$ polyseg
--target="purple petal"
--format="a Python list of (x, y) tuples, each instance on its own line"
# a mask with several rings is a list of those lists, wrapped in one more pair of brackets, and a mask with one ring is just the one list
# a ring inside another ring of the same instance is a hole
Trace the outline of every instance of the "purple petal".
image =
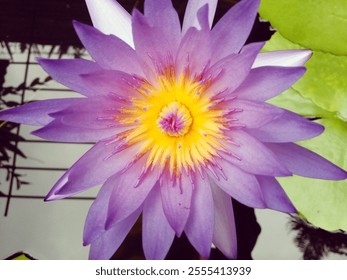
[(113, 175), (124, 169), (129, 162), (138, 152), (140, 148), (139, 144), (131, 146), (128, 148), (123, 149), (119, 152), (116, 151), (123, 145), (118, 142), (113, 142), (101, 141), (97, 143), (88, 151), (68, 170), (65, 173), (58, 181), (47, 195), (46, 200), (55, 200), (68, 197), (104, 182)]
[(190, 214), (185, 228), (185, 232), (188, 239), (201, 256), (208, 258), (210, 253), (212, 241), (214, 226), (214, 204), (209, 181), (207, 177), (203, 180), (200, 175), (196, 174), (194, 182), (194, 188), (192, 197), (191, 208)]
[(168, 174), (164, 174), (160, 187), (163, 207), (164, 212), (167, 219), (169, 223), (176, 233), (177, 237), (181, 235), (188, 219), (190, 211), (191, 200), (192, 194), (192, 190), (193, 186), (188, 177), (183, 172), (181, 178), (174, 178), (170, 179)]
[(161, 28), (157, 26), (152, 27), (144, 16), (136, 10), (134, 10), (132, 20), (133, 32), (135, 47), (135, 49), (138, 55), (142, 60), (144, 64), (142, 66), (147, 78), (156, 82), (155, 74), (161, 74), (167, 70), (167, 67), (172, 66), (173, 60), (173, 54), (176, 53), (179, 41), (179, 38), (174, 38), (169, 34), (165, 34)]
[(267, 124), (268, 123), (281, 117), (284, 112), (283, 110), (277, 107), (261, 102), (252, 101), (248, 100), (236, 99), (225, 103), (229, 108), (233, 108), (240, 109), (240, 112), (237, 112), (232, 115), (233, 119), (238, 122), (245, 125), (248, 128), (257, 128)]
[(210, 30), (209, 15), (209, 8), (207, 4), (205, 5), (199, 9), (197, 14), (198, 20), (200, 26), (196, 29), (200, 30), (202, 29), (205, 30)]
[(144, 13), (149, 22), (153, 26), (160, 27), (163, 33), (170, 36), (170, 40), (177, 46), (181, 37), (181, 27), (178, 15), (176, 11), (172, 5), (171, 0), (146, 0), (144, 4)]
[(190, 73), (198, 74), (208, 65), (211, 55), (211, 50), (209, 42), (209, 30), (204, 29), (198, 30), (195, 28), (190, 28), (186, 33), (183, 38), (179, 47), (175, 62), (176, 68), (176, 73), (181, 73), (188, 70), (188, 68)]
[(274, 144), (266, 144), (286, 166), (289, 170), (295, 174), (306, 177), (322, 179), (329, 180), (343, 180), (347, 178), (347, 172), (327, 160), (319, 155), (313, 152), (293, 143)]
[(102, 67), (106, 69), (120, 70), (126, 72), (131, 73), (135, 73), (141, 75), (142, 71), (137, 59), (135, 51), (130, 46), (120, 39), (112, 35), (106, 35), (102, 33), (96, 29), (90, 26), (74, 21), (74, 26), (77, 33), (82, 43), (85, 47), (94, 60)]
[(116, 174), (106, 181), (105, 185), (112, 184), (114, 188), (109, 202), (107, 218), (105, 228), (109, 229), (120, 221), (127, 217), (139, 207), (140, 207), (157, 181), (158, 173), (149, 171), (145, 173), (144, 169), (147, 158), (144, 156), (138, 160), (128, 169), (120, 174)]
[(212, 94), (227, 89), (226, 93), (232, 93), (236, 88), (240, 86), (250, 73), (252, 65), (261, 48), (263, 47), (264, 43), (254, 43), (248, 45), (243, 48), (240, 54), (233, 54), (226, 57), (222, 59), (213, 65), (209, 70), (212, 76), (217, 76), (217, 78), (212, 84), (208, 91), (212, 93)]
[(83, 241), (84, 246), (88, 245), (98, 238), (99, 238), (101, 234), (105, 233), (105, 224), (107, 216), (108, 205), (114, 186), (110, 184), (105, 184), (100, 190), (96, 198), (89, 209), (84, 228)]
[(139, 216), (142, 209), (139, 209), (133, 213), (127, 218), (116, 225), (104, 233), (97, 239), (93, 241), (90, 248), (89, 259), (96, 260), (106, 260), (110, 259), (117, 250), (121, 244), (124, 240), (126, 236), (135, 223)]
[(245, 54), (249, 55), (250, 53), (253, 57), (254, 55), (253, 59), (254, 61), (263, 47), (264, 47), (265, 43), (266, 42), (256, 42), (248, 44), (244, 46), (243, 46), (239, 54), (245, 53)]
[(112, 34), (116, 36), (125, 42), (129, 45), (133, 47), (133, 42), (131, 24), (131, 17), (127, 11), (115, 0), (86, 0), (87, 7), (94, 26), (102, 32), (106, 34)]
[(281, 186), (278, 182), (274, 177), (264, 176), (257, 176), (258, 181), (260, 185), (266, 204), (266, 207), (275, 210), (287, 213), (295, 213), (297, 212), (295, 208), (291, 202)]
[(4, 110), (0, 112), (0, 119), (13, 122), (36, 126), (41, 126), (46, 125), (54, 119), (48, 115), (51, 113), (56, 112), (78, 103), (83, 99), (81, 98), (64, 98), (62, 99), (55, 99), (45, 100), (33, 102), (28, 103), (15, 108)]
[(60, 119), (55, 119), (47, 125), (39, 129), (32, 132), (32, 134), (44, 139), (52, 141), (65, 142), (72, 142), (70, 143), (78, 142), (87, 143), (91, 142), (95, 142), (115, 135), (115, 131), (113, 128), (103, 129), (93, 129), (82, 127), (75, 127), (67, 125), (62, 123)]
[(292, 174), (281, 162), (270, 149), (263, 144), (245, 132), (240, 130), (231, 130), (228, 134), (232, 142), (236, 144), (231, 144), (228, 152), (232, 152), (225, 155), (225, 157), (228, 161), (247, 172), (254, 174), (260, 175), (271, 176), (291, 176)]
[(259, 101), (264, 101), (276, 96), (288, 88), (293, 84), (304, 74), (306, 69), (303, 67), (261, 67), (252, 69), (247, 77), (244, 81), (232, 94), (241, 98), (245, 99), (249, 99)]
[(166, 218), (164, 213), (161, 199), (160, 188), (159, 183), (157, 183), (148, 196), (144, 203), (142, 221), (142, 240), (143, 248), (146, 259), (157, 260), (164, 259), (168, 252), (173, 241), (175, 234), (174, 230), (171, 227)]
[(184, 17), (182, 29), (182, 33), (185, 34), (190, 27), (194, 27), (199, 29), (200, 26), (197, 14), (201, 7), (205, 6), (207, 3), (208, 7), (208, 15), (209, 27), (211, 28), (213, 21), (217, 5), (218, 0), (190, 0), (187, 5)]
[(211, 183), (211, 187), (214, 203), (214, 207), (215, 218), (213, 238), (213, 243), (224, 255), (230, 259), (237, 259), (237, 240), (235, 222), (232, 201), (229, 195), (228, 195), (218, 187)]
[(307, 50), (284, 50), (282, 51), (276, 51), (259, 53), (252, 67), (253, 68), (265, 66), (274, 66), (293, 67), (300, 66), (304, 65), (311, 56), (313, 51)]
[(230, 163), (224, 160), (218, 160), (218, 163), (222, 170), (226, 178), (215, 178), (210, 175), (210, 179), (213, 181), (229, 195), (243, 204), (255, 208), (265, 208), (265, 204), (258, 181), (254, 175), (248, 173), (243, 171), (237, 167)]
[(283, 115), (279, 118), (273, 120), (262, 127), (254, 129), (249, 129), (248, 132), (253, 136), (259, 140), (263, 142), (273, 142), (277, 143), (292, 142), (300, 141), (308, 139), (315, 137), (319, 135), (324, 131), (324, 127), (321, 125), (312, 121), (306, 119), (296, 114), (286, 110), (285, 109)]
[(120, 103), (119, 100), (110, 96), (106, 98), (102, 96), (101, 97), (87, 98), (83, 98), (80, 102), (61, 111), (51, 114), (52, 117), (59, 119), (64, 124), (75, 127), (94, 129), (108, 129), (113, 130), (113, 135), (114, 135), (127, 129), (124, 125), (119, 124), (116, 119), (119, 114), (116, 110), (121, 108), (124, 104)]
[(81, 74), (85, 74), (101, 70), (100, 66), (94, 62), (82, 59), (48, 59), (38, 58), (37, 60), (42, 67), (53, 79), (71, 89), (77, 92), (86, 96), (95, 96), (98, 94), (92, 90), (87, 86), (83, 82), (80, 76)]
[(105, 95), (111, 96), (113, 95), (117, 96), (122, 97), (123, 101), (130, 102), (132, 96), (138, 94), (134, 88), (140, 88), (144, 82), (138, 80), (132, 75), (125, 73), (121, 71), (113, 70), (102, 70), (95, 72), (81, 75), (80, 77), (84, 84), (92, 91), (98, 96)]
[(243, 0), (238, 3), (233, 7), (220, 19), (212, 30), (212, 34), (211, 39), (216, 61), (230, 54), (234, 53), (238, 53), (246, 41), (249, 35), (255, 20), (256, 15), (259, 7), (260, 0)]

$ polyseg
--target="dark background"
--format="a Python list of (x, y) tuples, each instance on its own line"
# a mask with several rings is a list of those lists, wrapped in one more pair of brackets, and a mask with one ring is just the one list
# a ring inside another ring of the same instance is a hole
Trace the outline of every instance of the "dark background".
[[(1, 9), (0, 10), (0, 41), (10, 42), (31, 43), (55, 45), (66, 45), (81, 46), (81, 45), (72, 27), (71, 20), (77, 20), (91, 25), (91, 21), (84, 0), (0, 0)], [(255, 28), (250, 37), (252, 41), (260, 41), (267, 40), (271, 34), (266, 24), (257, 22)], [(231, 7), (238, 1), (236, 0), (221, 0), (218, 4), (215, 20), (216, 21)], [(144, 0), (120, 0), (118, 1), (129, 13), (135, 7), (142, 10)], [(188, 0), (174, 0), (173, 3), (179, 14), (181, 19), (183, 18), (185, 7)]]

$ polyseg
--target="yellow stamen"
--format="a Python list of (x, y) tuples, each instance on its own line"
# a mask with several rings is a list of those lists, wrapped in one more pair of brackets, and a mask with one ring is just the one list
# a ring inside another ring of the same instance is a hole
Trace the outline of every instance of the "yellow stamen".
[(223, 147), (221, 141), (225, 138), (222, 131), (225, 127), (226, 120), (223, 116), (223, 109), (219, 106), (213, 106), (209, 96), (205, 92), (209, 84), (190, 77), (186, 74), (176, 78), (170, 71), (157, 77), (157, 86), (153, 86), (146, 82), (137, 92), (145, 92), (132, 100), (132, 106), (121, 108), (117, 121), (125, 125), (132, 125), (132, 129), (128, 130), (122, 137), (131, 145), (142, 142), (142, 153), (148, 153), (146, 167), (158, 168), (162, 170), (167, 167), (172, 175), (179, 176), (183, 171), (200, 169), (200, 167), (210, 161)]

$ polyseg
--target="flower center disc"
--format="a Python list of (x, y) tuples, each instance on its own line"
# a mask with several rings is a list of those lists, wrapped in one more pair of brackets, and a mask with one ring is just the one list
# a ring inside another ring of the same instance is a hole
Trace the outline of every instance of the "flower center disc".
[(189, 132), (193, 120), (189, 110), (185, 106), (178, 102), (172, 102), (164, 107), (161, 111), (157, 120), (158, 126), (162, 133), (166, 133), (167, 135), (176, 137), (183, 136)]

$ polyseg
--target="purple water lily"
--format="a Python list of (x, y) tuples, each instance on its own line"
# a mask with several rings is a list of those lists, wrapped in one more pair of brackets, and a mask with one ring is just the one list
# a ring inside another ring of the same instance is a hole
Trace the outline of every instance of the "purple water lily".
[(235, 226), (231, 197), (248, 206), (256, 208), (268, 208), (291, 213), (296, 211), (275, 177), (296, 175), (331, 180), (342, 180), (347, 177), (346, 172), (318, 155), (293, 143), (314, 137), (322, 133), (322, 126), (293, 113), (264, 102), (277, 95), (295, 83), (305, 72), (303, 65), (311, 55), (310, 50), (296, 50), (259, 53), (264, 43), (244, 45), (256, 17), (259, 0), (243, 0), (237, 4), (211, 29), (218, 0), (189, 0), (182, 27), (170, 0), (146, 0), (143, 14), (134, 9), (131, 17), (115, 0), (86, 0), (94, 27), (75, 22), (74, 26), (79, 37), (94, 61), (80, 59), (62, 60), (38, 59), (41, 66), (57, 81), (81, 94), (83, 98), (54, 99), (30, 103), (17, 108), (0, 112), (0, 119), (26, 124), (44, 126), (32, 133), (47, 140), (73, 142), (95, 142), (94, 146), (79, 159), (59, 180), (48, 194), (46, 200), (56, 200), (71, 196), (99, 184), (103, 184), (87, 216), (84, 233), (84, 245), (91, 244), (90, 259), (109, 259), (118, 248), (142, 212), (143, 251), (147, 259), (164, 259), (176, 235), (180, 236), (184, 232), (199, 254), (208, 259), (212, 243), (226, 256), (234, 259), (237, 255)]

